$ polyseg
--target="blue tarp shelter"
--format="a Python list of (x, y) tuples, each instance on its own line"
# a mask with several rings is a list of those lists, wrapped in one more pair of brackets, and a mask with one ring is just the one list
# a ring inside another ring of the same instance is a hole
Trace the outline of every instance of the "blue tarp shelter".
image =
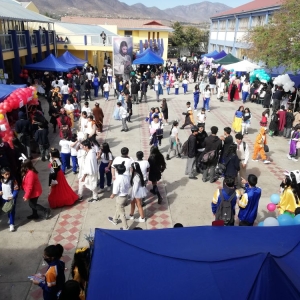
[(37, 63), (26, 65), (25, 64), (24, 68), (30, 70), (49, 71), (66, 72), (67, 72), (75, 68), (76, 66), (65, 63), (59, 60), (52, 54), (51, 54), (42, 61)]
[(65, 51), (61, 56), (57, 57), (57, 60), (61, 61), (61, 62), (69, 64), (76, 67), (83, 67), (84, 64), (88, 62), (85, 60), (83, 60), (75, 56), (68, 51)]
[(300, 299), (300, 243), (299, 226), (267, 227), (204, 227), (172, 228), (173, 229), (127, 231), (96, 229), (93, 254), (90, 271), (87, 300), (102, 299), (125, 299), (138, 300), (141, 296), (145, 300), (161, 299), (216, 300), (248, 299), (253, 300), (263, 299), (265, 300)]
[(206, 54), (201, 55), (201, 58), (205, 57), (209, 58), (213, 57), (213, 56), (218, 54), (219, 52), (215, 50), (214, 51)]
[(270, 77), (276, 77), (280, 75), (287, 74), (288, 74), (290, 78), (294, 83), (295, 81), (295, 86), (296, 88), (300, 86), (300, 71), (296, 72), (297, 73), (287, 70), (285, 66), (281, 66), (279, 67), (270, 69), (266, 69), (264, 70), (272, 76)]
[(145, 56), (147, 53), (151, 51), (150, 48), (148, 48), (142, 52), (138, 54), (136, 54), (136, 58), (139, 58)]
[(28, 86), (24, 84), (22, 85), (10, 85), (0, 84), (0, 102), (2, 102), (13, 92), (17, 89), (22, 88), (24, 88)]
[(220, 59), (228, 55), (227, 54), (223, 49), (221, 52), (213, 56), (210, 56), (210, 58), (213, 58), (215, 60)]
[[(147, 64), (163, 64), (164, 62), (163, 58), (160, 57), (154, 53), (149, 49), (150, 51), (145, 50), (139, 57), (132, 62), (132, 64), (138, 65)], [(147, 52), (147, 53), (144, 52), (148, 51)]]

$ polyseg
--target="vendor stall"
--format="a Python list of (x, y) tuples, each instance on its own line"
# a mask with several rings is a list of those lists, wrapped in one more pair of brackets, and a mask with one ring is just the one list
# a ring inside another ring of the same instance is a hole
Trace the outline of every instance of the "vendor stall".
[(32, 105), (38, 105), (38, 99), (36, 89), (33, 87), (26, 87), (26, 85), (16, 86), (3, 85), (0, 89), (0, 136), (4, 142), (8, 142), (13, 149), (13, 145), (12, 141), (14, 137), (14, 133), (13, 129), (17, 114), (15, 113), (17, 110), (30, 103)]

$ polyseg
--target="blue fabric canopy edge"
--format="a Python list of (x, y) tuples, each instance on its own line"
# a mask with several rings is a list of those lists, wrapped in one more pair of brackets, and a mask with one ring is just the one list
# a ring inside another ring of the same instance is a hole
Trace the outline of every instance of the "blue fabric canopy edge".
[(25, 64), (24, 68), (29, 70), (48, 71), (67, 72), (75, 68), (76, 66), (65, 63), (59, 60), (52, 54), (51, 54), (42, 61), (37, 63), (26, 65)]
[(58, 60), (64, 63), (65, 63), (76, 66), (77, 67), (82, 67), (88, 61), (84, 60), (83, 60), (75, 56), (71, 53), (69, 51), (65, 51), (61, 56), (57, 57)]
[(215, 60), (220, 59), (228, 55), (227, 54), (223, 49), (221, 52), (215, 55), (207, 57), (209, 58), (213, 58)]
[(26, 84), (20, 85), (10, 85), (0, 84), (0, 102), (3, 102), (11, 93), (20, 88), (26, 88), (27, 86)]
[(149, 51), (145, 50), (139, 57), (132, 62), (132, 64), (138, 65), (145, 64), (163, 64), (164, 62), (164, 60), (160, 57), (151, 51)]
[[(298, 226), (276, 227), (204, 227), (183, 228), (140, 231), (127, 231), (96, 229), (93, 255), (91, 265), (87, 300), (95, 300), (100, 294), (102, 299), (140, 299), (141, 294), (145, 300), (162, 299), (225, 299), (262, 299), (266, 300), (283, 299), (300, 299), (300, 240)], [(134, 273), (134, 289), (132, 282)]]
[(218, 51), (214, 50), (215, 51), (205, 54), (201, 55), (201, 58), (205, 57), (209, 58), (219, 53)]

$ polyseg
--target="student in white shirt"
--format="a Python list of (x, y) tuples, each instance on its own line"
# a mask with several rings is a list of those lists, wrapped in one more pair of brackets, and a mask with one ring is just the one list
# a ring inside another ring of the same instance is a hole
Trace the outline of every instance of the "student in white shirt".
[(200, 123), (201, 124), (203, 125), (203, 129), (205, 130), (205, 123), (206, 119), (205, 108), (202, 108), (200, 112), (197, 114), (198, 124), (198, 128)]
[(93, 115), (90, 115), (88, 118), (87, 126), (86, 129), (86, 133), (89, 140), (92, 144), (93, 145), (98, 145), (96, 146), (101, 147), (96, 139), (97, 135), (97, 130), (96, 123), (95, 123)]
[(161, 146), (161, 141), (163, 137), (163, 125), (161, 121), (159, 119), (159, 115), (155, 114), (153, 116), (153, 120), (150, 125), (149, 127), (151, 136), (152, 137), (150, 143), (152, 145), (157, 147), (158, 145)]
[(131, 165), (134, 161), (133, 158), (132, 158), (128, 156), (129, 152), (129, 150), (127, 147), (123, 147), (121, 150), (121, 156), (117, 156), (113, 161), (112, 166), (112, 179), (114, 180), (118, 177), (118, 173), (114, 166), (114, 165), (118, 165), (121, 164), (124, 160), (126, 169), (123, 175), (130, 176), (130, 171)]
[(171, 133), (169, 139), (169, 146), (168, 153), (166, 157), (167, 160), (170, 160), (170, 155), (171, 151), (175, 150), (175, 155), (177, 155), (177, 158), (181, 158), (181, 156), (178, 149), (178, 145), (180, 141), (179, 142), (178, 133), (179, 133), (178, 126), (179, 125), (178, 121), (174, 121), (173, 124), (171, 131)]
[(71, 121), (71, 128), (74, 128), (74, 112), (75, 108), (73, 104), (72, 105), (70, 99), (67, 99), (67, 104), (65, 104), (64, 108), (68, 117), (70, 117)]
[(72, 168), (73, 174), (77, 174), (78, 173), (77, 171), (78, 165), (77, 154), (80, 144), (77, 138), (77, 134), (72, 134), (70, 145), (71, 152)]
[(90, 107), (89, 106), (89, 102), (86, 101), (84, 104), (84, 105), (81, 110), (83, 112), (84, 110), (87, 114), (87, 116), (91, 115), (92, 113), (92, 111)]
[(63, 102), (65, 105), (69, 96), (69, 88), (66, 82), (64, 82), (64, 84), (61, 88), (61, 93), (63, 98)]
[(237, 147), (237, 155), (240, 160), (240, 168), (237, 178), (239, 187), (240, 186), (242, 186), (241, 180), (246, 177), (246, 171), (247, 165), (249, 158), (250, 154), (249, 151), (249, 147), (247, 143), (243, 141), (243, 135), (239, 133), (235, 135)]
[(109, 65), (107, 69), (108, 82), (111, 86), (112, 82), (113, 70), (112, 69)]
[(179, 82), (177, 79), (174, 83), (175, 93), (175, 95), (178, 95), (179, 93)]
[(104, 98), (105, 96), (106, 101), (108, 101), (109, 95), (110, 85), (107, 81), (106, 79), (105, 82), (103, 86), (104, 94)]
[(108, 191), (112, 190), (111, 189), (112, 178), (111, 167), (113, 161), (113, 157), (108, 143), (103, 143), (100, 148), (100, 152), (98, 154), (98, 158), (100, 158), (99, 175), (100, 173), (100, 188), (99, 192), (104, 192), (104, 186), (105, 178), (106, 176), (107, 190)]
[(116, 209), (114, 217), (108, 217), (108, 219), (112, 224), (117, 225), (119, 217), (121, 220), (123, 225), (124, 226), (119, 229), (128, 230), (128, 226), (125, 213), (125, 207), (130, 187), (130, 177), (124, 174), (126, 171), (125, 162), (120, 163), (122, 164), (113, 165), (113, 168), (117, 170), (118, 174), (118, 176), (115, 180), (113, 186), (113, 192), (110, 198), (113, 199), (116, 197)]
[(122, 131), (126, 132), (128, 131), (128, 127), (126, 122), (127, 120), (127, 109), (126, 109), (123, 107), (121, 102), (117, 102), (117, 106), (119, 110), (119, 116), (122, 121), (122, 128), (121, 133)]
[(139, 151), (136, 153), (137, 161), (135, 162), (139, 163), (141, 171), (142, 172), (145, 183), (147, 183), (148, 179), (148, 174), (150, 166), (149, 162), (148, 161), (143, 159), (144, 155), (145, 154), (141, 151)]
[(61, 158), (62, 164), (61, 169), (65, 174), (66, 169), (70, 169), (71, 168), (70, 163), (71, 153), (70, 142), (68, 139), (67, 141), (68, 135), (67, 133), (63, 133), (63, 138), (64, 139), (60, 140), (59, 145), (61, 148)]
[(210, 105), (209, 107), (210, 99), (211, 92), (210, 90), (210, 86), (208, 85), (207, 84), (204, 90), (203, 106), (204, 109), (205, 107), (206, 111), (210, 112)]

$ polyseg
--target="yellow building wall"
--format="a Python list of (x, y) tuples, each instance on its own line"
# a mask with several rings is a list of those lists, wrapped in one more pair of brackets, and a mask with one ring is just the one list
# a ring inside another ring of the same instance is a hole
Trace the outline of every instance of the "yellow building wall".
[(37, 8), (33, 2), (30, 2), (26, 8), (27, 9), (31, 11), (35, 12), (39, 14), (39, 9)]
[(3, 54), (3, 60), (7, 60), (15, 58), (14, 57), (14, 52), (12, 51), (9, 51), (1, 53)]
[[(164, 50), (163, 59), (166, 60), (167, 60), (168, 47), (168, 42), (169, 32), (161, 31), (152, 31), (136, 30), (132, 30), (132, 33), (133, 43), (135, 47), (134, 50), (138, 50), (140, 41), (141, 40), (142, 40), (144, 44), (145, 40), (148, 40), (148, 34), (150, 31), (150, 39), (153, 39), (153, 32), (154, 34), (154, 38), (156, 39), (158, 38), (158, 34), (156, 33), (159, 33), (159, 39), (163, 39), (164, 43)], [(124, 30), (118, 30), (118, 35), (123, 36), (124, 36)]]

